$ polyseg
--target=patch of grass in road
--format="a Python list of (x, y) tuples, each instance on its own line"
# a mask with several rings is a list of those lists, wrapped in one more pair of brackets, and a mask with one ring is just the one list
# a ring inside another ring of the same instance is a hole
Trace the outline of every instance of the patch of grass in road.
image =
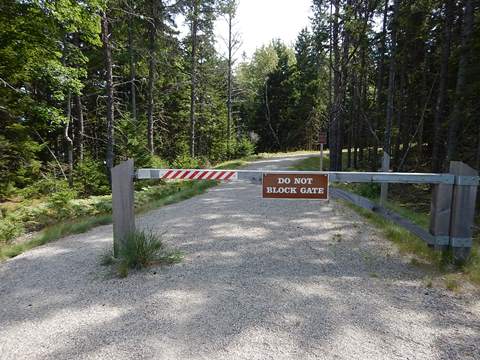
[[(69, 235), (84, 233), (97, 226), (109, 224), (113, 221), (111, 214), (103, 214), (97, 216), (82, 218), (53, 225), (45, 229), (32, 239), (22, 243), (16, 244), (8, 244), (0, 247), (0, 261), (17, 256), (24, 252), (34, 248), (59, 239)], [(137, 198), (141, 204), (136, 207), (136, 214), (149, 211), (154, 209), (181, 201), (203, 193), (209, 188), (218, 184), (214, 181), (202, 181), (198, 182), (168, 183), (163, 188), (158, 191), (145, 192)]]
[(477, 241), (472, 248), (472, 253), (469, 260), (467, 262), (462, 268), (463, 272), (467, 275), (470, 281), (480, 286), (480, 247)]
[(124, 246), (120, 251), (118, 259), (115, 259), (111, 253), (104, 254), (101, 258), (100, 261), (103, 266), (108, 266), (113, 265), (118, 275), (122, 278), (128, 276), (129, 271), (133, 269), (136, 270), (144, 269), (153, 265), (171, 265), (180, 262), (183, 258), (183, 254), (178, 251), (168, 249), (163, 243), (159, 236), (152, 232), (140, 231), (136, 231), (128, 236), (125, 240)]
[(460, 288), (460, 280), (458, 274), (448, 274), (447, 276), (446, 274), (444, 281), (446, 289), (453, 292), (458, 292)]

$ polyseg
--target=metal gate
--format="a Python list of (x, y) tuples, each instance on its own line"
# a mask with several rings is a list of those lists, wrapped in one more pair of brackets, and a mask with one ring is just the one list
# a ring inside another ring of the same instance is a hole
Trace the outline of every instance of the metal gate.
[[(462, 162), (451, 162), (449, 173), (442, 174), (422, 173), (362, 172), (279, 171), (261, 170), (221, 170), (199, 169), (139, 169), (135, 172), (133, 160), (128, 160), (112, 169), (112, 191), (114, 242), (114, 251), (116, 255), (124, 237), (135, 230), (134, 209), (134, 181), (151, 179), (200, 181), (204, 180), (229, 181), (246, 181), (257, 184), (261, 184), (264, 176), (274, 174), (305, 176), (310, 175), (327, 175), (330, 183), (338, 182), (343, 183), (392, 183), (415, 184), (430, 184), (434, 185), (431, 203), (430, 226), (424, 237), (417, 231), (416, 235), (420, 235), (429, 246), (442, 250), (452, 248), (455, 259), (464, 260), (469, 256), (472, 245), (472, 238), (477, 189), (479, 182), (478, 172)], [(344, 196), (345, 199), (361, 205), (360, 197), (352, 196)]]

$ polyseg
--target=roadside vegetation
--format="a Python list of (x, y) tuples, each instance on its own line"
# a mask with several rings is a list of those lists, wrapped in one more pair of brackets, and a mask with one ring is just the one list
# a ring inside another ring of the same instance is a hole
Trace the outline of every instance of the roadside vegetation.
[[(348, 203), (344, 202), (348, 207), (353, 209), (382, 232), (389, 240), (395, 243), (401, 254), (412, 256), (412, 265), (428, 265), (441, 273), (444, 277), (444, 286), (451, 291), (458, 290), (460, 282), (467, 280), (480, 286), (480, 234), (478, 230), (474, 235), (474, 244), (470, 259), (464, 264), (460, 266), (453, 266), (450, 254), (443, 254), (430, 249), (422, 240), (405, 229), (385, 219), (377, 214)], [(431, 193), (430, 185), (398, 185), (390, 185), (389, 194), (389, 200), (386, 206), (400, 215), (425, 228), (429, 227), (429, 216)], [(372, 183), (355, 183), (351, 184), (333, 184), (335, 186), (367, 198), (378, 203), (380, 194), (380, 184)], [(319, 157), (305, 159), (292, 166), (293, 170), (306, 171), (319, 170)], [(324, 162), (324, 169), (328, 169), (329, 161), (327, 152)], [(480, 217), (476, 218), (476, 223), (480, 224)]]
[[(0, 231), (0, 260), (17, 256), (23, 252), (71, 234), (76, 234), (85, 232), (96, 226), (108, 224), (112, 222), (111, 213), (112, 208), (111, 195), (92, 196), (87, 198), (75, 198), (67, 189), (42, 198), (33, 200), (24, 200), (14, 206), (10, 206), (5, 212), (4, 218), (0, 219), (0, 229), (5, 229), (9, 231)], [(140, 213), (190, 198), (204, 192), (217, 183), (213, 181), (189, 182), (176, 182), (150, 181), (138, 183), (139, 188), (135, 193), (135, 204), (136, 212)]]

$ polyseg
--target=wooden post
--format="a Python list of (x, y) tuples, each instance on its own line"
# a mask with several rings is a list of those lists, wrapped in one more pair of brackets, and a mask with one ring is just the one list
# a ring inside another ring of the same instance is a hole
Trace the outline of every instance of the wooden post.
[(450, 164), (450, 173), (455, 175), (455, 183), (453, 191), (450, 230), (450, 243), (453, 253), (454, 260), (457, 262), (463, 262), (467, 260), (470, 254), (472, 245), (472, 239), (478, 180), (478, 172), (464, 163), (453, 160)]
[(119, 251), (127, 236), (135, 231), (134, 204), (134, 186), (133, 182), (134, 178), (134, 161), (131, 159), (123, 162), (112, 169), (112, 203), (113, 225), (114, 251), (114, 256), (118, 257)]
[(450, 225), (453, 189), (453, 184), (438, 184), (434, 186), (431, 204), (431, 212), (429, 232), (432, 236), (432, 242), (427, 244), (427, 245), (436, 249), (437, 250), (445, 251), (448, 249), (450, 242)]
[[(380, 202), (380, 206), (383, 207), (386, 205), (388, 197), (388, 183), (381, 183), (381, 191)], [(390, 157), (388, 153), (384, 152), (382, 160), (382, 169), (381, 167), (382, 172), (389, 172), (390, 170)]]

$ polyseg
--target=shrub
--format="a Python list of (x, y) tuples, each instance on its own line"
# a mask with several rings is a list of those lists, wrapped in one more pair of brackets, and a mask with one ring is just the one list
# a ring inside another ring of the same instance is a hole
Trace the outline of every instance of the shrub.
[(169, 166), (168, 162), (167, 162), (158, 156), (154, 155), (152, 155), (148, 160), (147, 164), (145, 164), (145, 167), (152, 168), (168, 168)]
[(234, 152), (234, 158), (240, 158), (250, 156), (254, 154), (255, 152), (255, 145), (248, 138), (244, 137), (238, 141), (235, 145)]
[(380, 194), (380, 184), (376, 183), (362, 183), (357, 185), (356, 186), (356, 192), (361, 196), (372, 199), (376, 199)]
[(198, 159), (191, 158), (189, 155), (183, 155), (179, 156), (173, 161), (172, 166), (174, 168), (183, 169), (192, 169), (201, 168), (201, 164), (200, 164)]
[(25, 199), (40, 198), (44, 196), (47, 196), (53, 193), (64, 191), (70, 189), (67, 181), (63, 179), (58, 179), (52, 175), (49, 175), (24, 188), (17, 193)]
[(54, 193), (49, 196), (47, 201), (47, 205), (52, 212), (53, 217), (60, 219), (64, 219), (68, 217), (73, 214), (73, 209), (71, 201), (77, 197), (77, 192), (71, 189), (67, 189), (69, 190), (64, 190)]
[(158, 236), (152, 232), (140, 231), (136, 231), (127, 237), (123, 246), (119, 252), (119, 258), (115, 259), (110, 253), (103, 254), (100, 259), (101, 264), (105, 266), (115, 264), (117, 273), (121, 277), (127, 277), (129, 269), (142, 269), (154, 264), (167, 265), (173, 264), (181, 261), (182, 257), (181, 252), (168, 250)]
[(74, 176), (74, 184), (79, 193), (84, 197), (91, 195), (104, 195), (109, 193), (110, 189), (107, 175), (106, 174), (105, 169), (99, 162), (87, 157), (75, 167)]
[(6, 218), (4, 219), (0, 219), (0, 243), (7, 243), (12, 239), (24, 233), (24, 228), (22, 224), (18, 222), (16, 222), (11, 219)]

